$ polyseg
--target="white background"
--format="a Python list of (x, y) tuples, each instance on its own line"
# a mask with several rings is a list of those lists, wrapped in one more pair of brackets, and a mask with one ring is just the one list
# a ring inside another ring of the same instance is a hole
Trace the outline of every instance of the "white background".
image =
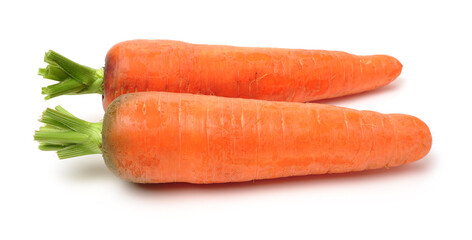
[[(254, 1), (228, 3), (203, 1), (162, 3), (137, 1), (100, 3), (96, 1), (80, 1), (73, 3), (62, 1), (5, 1), (0, 4), (1, 127), (0, 239), (134, 239), (279, 239), (405, 239), (434, 237), (453, 239), (472, 239), (470, 229), (472, 210), (471, 186), (472, 180), (471, 134), (472, 48), (470, 6), (464, 1), (330, 1), (324, 3), (289, 1), (283, 3)], [(107, 50), (117, 42), (136, 38), (183, 40), (187, 42), (249, 46), (340, 50), (358, 54), (389, 54), (399, 59), (405, 65), (401, 76), (387, 87), (367, 93), (320, 102), (387, 113), (405, 113), (417, 116), (429, 124), (433, 137), (433, 147), (428, 156), (417, 162), (402, 167), (357, 173), (302, 177), (234, 184), (206, 185), (173, 184), (142, 186), (124, 182), (110, 173), (99, 155), (94, 155), (59, 161), (53, 152), (40, 152), (31, 135), (40, 125), (37, 120), (44, 109), (60, 104), (79, 117), (92, 121), (99, 121), (103, 115), (100, 95), (62, 97), (45, 102), (39, 88), (51, 83), (36, 75), (39, 67), (44, 67), (44, 52), (53, 49), (81, 63), (97, 68), (102, 67)]]

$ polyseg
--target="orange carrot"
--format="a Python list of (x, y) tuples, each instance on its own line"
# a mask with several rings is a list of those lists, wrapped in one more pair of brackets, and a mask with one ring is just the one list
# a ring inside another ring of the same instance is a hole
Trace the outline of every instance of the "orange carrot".
[(382, 114), (370, 111), (360, 111), (328, 105), (278, 102), (162, 92), (129, 93), (115, 100), (106, 111), (103, 123), (90, 123), (78, 119), (59, 107), (56, 111), (48, 109), (41, 120), (47, 125), (35, 133), (35, 139), (40, 142), (40, 149), (58, 151), (59, 159), (102, 152), (107, 166), (120, 177), (129, 181), (143, 183), (187, 182), (192, 183), (212, 183), (235, 182), (303, 175), (346, 172), (397, 166), (415, 161), (425, 156), (430, 150), (432, 139), (427, 125), (416, 117), (400, 114)]
[(44, 88), (42, 93), (47, 95), (46, 99), (65, 94), (102, 93), (104, 110), (116, 98), (123, 94), (133, 92), (158, 91), (212, 95), (230, 97), (285, 101), (304, 102), (341, 96), (367, 91), (386, 85), (398, 77), (402, 69), (402, 64), (395, 58), (383, 55), (359, 56), (337, 51), (267, 48), (241, 47), (191, 44), (177, 41), (161, 40), (133, 40), (120, 43), (111, 48), (107, 54), (104, 69), (93, 69), (78, 64), (52, 51), (46, 52), (45, 61), (50, 64), (47, 69), (40, 69), (40, 74), (46, 78), (61, 81), (57, 84)]

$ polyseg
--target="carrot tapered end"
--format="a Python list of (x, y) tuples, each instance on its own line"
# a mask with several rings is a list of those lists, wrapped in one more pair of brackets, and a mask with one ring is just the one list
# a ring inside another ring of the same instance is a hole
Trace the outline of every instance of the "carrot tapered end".
[(425, 157), (429, 152), (432, 146), (432, 136), (429, 127), (421, 120), (416, 117), (410, 115), (400, 114), (390, 114), (390, 118), (395, 127), (396, 144), (397, 152), (398, 152), (396, 160), (392, 165), (399, 165), (419, 160)]

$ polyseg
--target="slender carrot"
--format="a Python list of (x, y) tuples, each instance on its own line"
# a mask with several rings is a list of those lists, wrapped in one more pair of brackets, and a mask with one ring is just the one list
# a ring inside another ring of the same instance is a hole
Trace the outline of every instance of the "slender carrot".
[(104, 109), (117, 97), (128, 92), (162, 91), (269, 100), (304, 102), (358, 93), (374, 89), (386, 85), (398, 77), (402, 69), (402, 64), (395, 58), (383, 55), (359, 56), (337, 51), (242, 47), (191, 44), (177, 41), (161, 40), (133, 40), (117, 44), (110, 49), (106, 57), (104, 69), (94, 69), (75, 63), (53, 51), (46, 52), (45, 61), (50, 65), (45, 69), (40, 69), (39, 74), (46, 78), (60, 81), (59, 83), (43, 88), (46, 99), (66, 94), (103, 93), (103, 103)]
[(328, 105), (278, 102), (162, 92), (129, 93), (116, 99), (106, 111), (103, 123), (91, 123), (78, 119), (60, 107), (46, 110), (41, 121), (47, 125), (35, 133), (35, 139), (40, 142), (40, 149), (57, 151), (60, 159), (102, 152), (107, 166), (120, 177), (128, 181), (144, 183), (186, 182), (195, 183), (210, 183), (233, 182), (313, 174), (337, 173), (397, 166), (415, 161), (425, 156), (430, 150), (432, 139), (427, 125), (416, 117), (400, 114), (382, 114), (370, 111), (360, 111)]

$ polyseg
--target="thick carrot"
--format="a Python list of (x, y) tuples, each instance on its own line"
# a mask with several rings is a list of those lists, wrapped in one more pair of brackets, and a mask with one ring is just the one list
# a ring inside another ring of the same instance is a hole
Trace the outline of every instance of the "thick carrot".
[(425, 156), (430, 150), (432, 139), (427, 125), (416, 117), (400, 114), (382, 114), (370, 111), (360, 111), (328, 105), (278, 102), (162, 92), (129, 93), (115, 100), (106, 111), (102, 127), (101, 123), (90, 123), (77, 119), (61, 108), (56, 111), (48, 109), (41, 120), (47, 125), (35, 134), (35, 139), (40, 142), (40, 149), (58, 151), (59, 159), (102, 152), (107, 166), (120, 177), (129, 181), (143, 183), (187, 182), (194, 183), (211, 183), (234, 182), (314, 174), (337, 173), (397, 166), (415, 161)]
[(106, 57), (104, 69), (93, 69), (78, 64), (52, 51), (46, 52), (45, 61), (50, 64), (47, 69), (40, 69), (40, 74), (46, 78), (61, 81), (57, 84), (42, 89), (49, 99), (64, 94), (103, 93), (103, 105), (105, 109), (114, 99), (123, 94), (131, 92), (162, 91), (269, 100), (304, 102), (358, 93), (374, 89), (386, 85), (398, 77), (402, 69), (402, 64), (395, 58), (383, 55), (359, 56), (337, 51), (242, 47), (191, 44), (177, 41), (161, 40), (133, 40), (117, 44), (110, 49)]

